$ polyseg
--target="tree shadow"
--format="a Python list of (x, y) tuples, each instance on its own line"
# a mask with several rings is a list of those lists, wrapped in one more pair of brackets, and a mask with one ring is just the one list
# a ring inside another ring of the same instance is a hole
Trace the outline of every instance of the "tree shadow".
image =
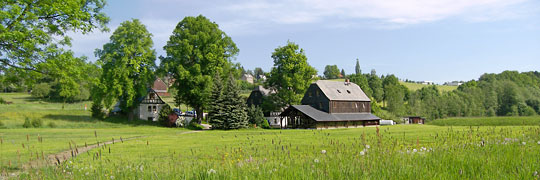
[(52, 119), (53, 120), (58, 120), (74, 122), (85, 122), (89, 123), (106, 122), (125, 125), (136, 126), (160, 126), (159, 122), (155, 122), (149, 121), (136, 119), (132, 121), (129, 121), (127, 117), (125, 116), (120, 115), (112, 116), (106, 118), (102, 120), (97, 119), (87, 115), (68, 115), (58, 114), (60, 115), (48, 114), (50, 115), (46, 115), (42, 118)]

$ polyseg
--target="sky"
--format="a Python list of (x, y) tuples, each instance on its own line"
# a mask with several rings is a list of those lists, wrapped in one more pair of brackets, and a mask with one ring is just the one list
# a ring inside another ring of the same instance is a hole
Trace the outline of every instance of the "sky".
[(273, 64), (272, 53), (277, 47), (286, 45), (288, 40), (297, 44), (305, 51), (309, 64), (318, 70), (318, 74), (322, 75), (326, 65), (336, 65), (348, 74), (354, 73), (357, 58), (363, 73), (368, 73), (374, 68), (378, 75), (394, 74), (401, 79), (442, 83), (455, 80), (465, 80), (478, 79), (483, 73), (499, 73), (505, 70), (530, 71), (538, 71), (540, 67), (540, 1), (536, 0), (388, 0), (381, 1), (353, 0), (176, 0), (109, 0), (104, 12), (112, 19), (108, 25), (110, 32), (95, 32), (88, 34), (69, 33), (73, 40), (71, 49), (79, 56), (87, 56), (91, 61), (95, 61), (94, 50), (103, 46), (121, 22), (133, 19), (139, 19), (153, 35), (154, 46), (158, 56), (166, 56), (163, 48), (175, 27), (184, 17), (203, 15), (219, 25), (220, 29), (230, 36), (240, 50), (234, 61), (249, 69), (260, 67), (269, 72)]

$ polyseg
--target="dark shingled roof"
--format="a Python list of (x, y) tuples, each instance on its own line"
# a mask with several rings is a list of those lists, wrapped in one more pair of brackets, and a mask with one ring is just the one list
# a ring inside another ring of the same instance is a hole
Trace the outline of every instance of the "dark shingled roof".
[(308, 105), (292, 105), (287, 108), (284, 112), (279, 115), (282, 116), (286, 116), (291, 111), (295, 109), (297, 110), (316, 121), (347, 121), (370, 120), (380, 120), (380, 118), (370, 113), (334, 113), (330, 114), (316, 109)]
[(367, 96), (357, 84), (349, 82), (344, 82), (325, 80), (319, 80), (315, 82), (315, 83), (328, 98), (329, 100), (346, 101), (370, 101), (369, 97)]

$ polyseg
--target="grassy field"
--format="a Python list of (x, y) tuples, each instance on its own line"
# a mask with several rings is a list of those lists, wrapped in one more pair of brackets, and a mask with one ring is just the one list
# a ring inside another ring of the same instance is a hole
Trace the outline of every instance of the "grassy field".
[[(471, 122), (483, 122), (478, 125), (467, 124), (449, 126), (433, 125), (403, 125), (327, 130), (267, 130), (253, 129), (229, 131), (205, 131), (193, 133), (181, 128), (163, 128), (151, 123), (129, 122), (120, 117), (103, 121), (90, 118), (88, 112), (80, 107), (88, 102), (65, 105), (63, 111), (61, 103), (40, 102), (24, 94), (0, 94), (1, 96), (15, 103), (10, 105), (0, 105), (0, 116), (7, 125), (7, 129), (0, 129), (0, 171), (2, 175), (18, 172), (18, 178), (41, 179), (459, 179), (538, 179), (540, 168), (540, 124), (537, 117), (523, 118), (469, 118)], [(46, 166), (23, 171), (21, 167), (28, 162), (41, 159), (45, 156), (67, 150), (74, 146), (80, 147), (110, 140), (137, 136), (141, 138), (96, 148), (55, 166)], [(21, 128), (25, 117), (40, 118), (57, 123), (60, 127)], [(512, 126), (490, 126), (491, 121), (513, 121)], [(431, 122), (468, 122), (461, 119), (445, 119)], [(50, 118), (47, 114), (57, 114), (59, 118)]]
[[(415, 83), (401, 82), (400, 80), (400, 83), (408, 88), (409, 90), (414, 91), (415, 91), (427, 86), (431, 86), (429, 85), (427, 85)], [(434, 85), (440, 90), (438, 91), (445, 92), (452, 91), (458, 88), (457, 87), (457, 86), (438, 85), (437, 85)]]
[(442, 126), (540, 126), (540, 116), (523, 116), (521, 117), (518, 116), (514, 117), (478, 117), (456, 118), (451, 118), (435, 120), (427, 123), (427, 124)]
[[(424, 87), (428, 86), (430, 85), (428, 85), (413, 83), (404, 82), (400, 81), (400, 83), (408, 88), (409, 90), (414, 91), (418, 90)], [(457, 87), (457, 86), (438, 85), (435, 85), (441, 92), (445, 92), (452, 91), (458, 88)], [(343, 82), (346, 80), (344, 79), (331, 79), (332, 81), (336, 81)]]

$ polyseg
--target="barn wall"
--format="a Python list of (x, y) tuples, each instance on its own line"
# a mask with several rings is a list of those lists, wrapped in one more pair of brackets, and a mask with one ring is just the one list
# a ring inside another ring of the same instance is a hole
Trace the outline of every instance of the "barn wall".
[(310, 86), (304, 95), (303, 100), (302, 98), (301, 104), (305, 105), (309, 105), (316, 109), (326, 112), (329, 112), (330, 101), (329, 100), (319, 88), (316, 84), (311, 84)]
[(330, 103), (331, 105), (330, 109), (331, 108), (330, 112), (333, 113), (356, 113), (363, 112), (370, 113), (371, 111), (370, 102), (352, 101), (331, 101)]
[(247, 105), (249, 106), (253, 105), (258, 107), (259, 106), (262, 104), (263, 100), (263, 96), (261, 92), (259, 91), (252, 91), (250, 94), (250, 95), (247, 100)]

